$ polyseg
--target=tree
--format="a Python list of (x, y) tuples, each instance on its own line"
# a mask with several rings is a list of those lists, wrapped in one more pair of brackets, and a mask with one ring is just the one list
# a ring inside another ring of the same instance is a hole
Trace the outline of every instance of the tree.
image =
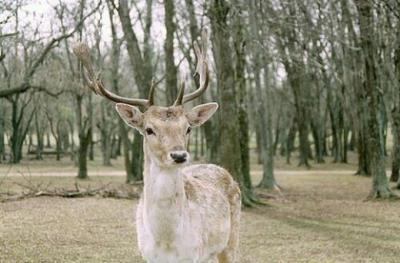
[(400, 91), (399, 93), (400, 87), (400, 27), (399, 29), (400, 24), (400, 20), (399, 18), (397, 23), (396, 42), (396, 46), (394, 54), (394, 71), (395, 85), (394, 102), (394, 106), (392, 110), (392, 122), (393, 140), (393, 144), (392, 171), (390, 179), (393, 182), (397, 182), (397, 188), (400, 189), (400, 178), (399, 174), (400, 164)]
[(295, 4), (282, 3), (282, 5), (279, 10), (275, 10), (272, 4), (267, 5), (268, 10), (276, 17), (282, 16), (283, 19), (280, 30), (274, 30), (279, 51), (287, 76), (294, 98), (294, 104), (296, 111), (296, 117), (299, 136), (300, 148), (299, 146), (300, 156), (299, 166), (303, 166), (310, 167), (309, 160), (310, 154), (309, 129), (310, 125), (309, 118), (309, 99), (306, 94), (309, 94), (309, 88), (306, 77), (307, 77), (305, 61), (304, 57), (305, 53), (303, 48), (305, 44), (300, 40), (303, 40), (301, 29), (295, 18), (299, 16), (298, 11), (299, 7)]
[[(272, 136), (271, 111), (271, 107), (266, 106), (266, 98), (265, 93), (270, 94), (272, 92), (266, 92), (269, 88), (270, 90), (268, 78), (268, 65), (266, 60), (267, 54), (261, 57), (258, 54), (262, 52), (259, 48), (262, 42), (262, 36), (260, 35), (262, 31), (259, 24), (260, 20), (258, 18), (256, 1), (252, 0), (250, 4), (250, 21), (251, 37), (255, 38), (257, 42), (249, 47), (254, 53), (252, 54), (255, 84), (255, 92), (254, 96), (255, 104), (255, 112), (257, 117), (256, 121), (258, 125), (257, 129), (259, 129), (260, 137), (259, 146), (261, 150), (261, 158), (263, 166), (263, 176), (259, 186), (264, 188), (273, 189), (279, 189), (274, 175), (273, 168), (274, 160)], [(262, 89), (262, 76), (261, 72), (263, 64), (264, 70), (264, 82), (265, 90)]]
[(166, 37), (164, 45), (165, 60), (166, 78), (166, 90), (167, 104), (170, 105), (175, 101), (177, 93), (177, 68), (174, 61), (174, 34), (176, 30), (176, 26), (174, 21), (175, 13), (174, 0), (165, 0), (164, 5), (165, 19)]
[(376, 65), (375, 59), (376, 57), (373, 39), (373, 26), (372, 3), (368, 0), (357, 0), (355, 1), (357, 8), (360, 27), (360, 44), (362, 49), (364, 60), (364, 76), (363, 89), (365, 90), (368, 109), (368, 114), (367, 118), (368, 122), (368, 135), (367, 146), (370, 156), (370, 167), (373, 180), (372, 191), (371, 196), (375, 198), (388, 198), (393, 196), (393, 195), (389, 187), (385, 169), (384, 158), (384, 154), (382, 151), (377, 117), (379, 109), (379, 91), (377, 86)]
[(212, 39), (214, 56), (217, 72), (217, 81), (220, 105), (219, 116), (226, 116), (219, 119), (219, 159), (219, 164), (228, 170), (239, 184), (242, 192), (243, 205), (251, 206), (256, 200), (251, 187), (245, 184), (244, 177), (242, 171), (241, 145), (240, 140), (240, 125), (238, 115), (239, 106), (237, 102), (237, 85), (235, 82), (235, 78), (233, 64), (233, 57), (234, 52), (232, 46), (229, 40), (228, 21), (229, 7), (227, 2), (223, 0), (214, 0), (210, 8), (209, 13), (212, 29)]
[[(139, 92), (139, 96), (143, 98), (148, 97), (148, 93), (152, 82), (153, 73), (150, 52), (150, 33), (152, 18), (151, 20), (152, 0), (147, 0), (147, 16), (144, 31), (145, 32), (143, 53), (140, 47), (136, 34), (133, 29), (132, 23), (129, 14), (130, 9), (127, 0), (120, 0), (118, 7), (113, 6), (117, 9), (123, 30), (130, 62), (133, 70), (133, 75)], [(142, 153), (143, 138), (136, 130), (132, 147), (132, 163), (133, 169), (132, 178), (127, 178), (127, 182), (133, 182), (142, 179), (143, 163), (143, 151)]]
[[(118, 38), (114, 18), (114, 9), (111, 2), (107, 1), (109, 17), (110, 21), (112, 38), (111, 49), (111, 84), (112, 90), (118, 94), (120, 93), (120, 76), (119, 72), (120, 64), (120, 48), (123, 41)], [(123, 150), (124, 162), (125, 169), (127, 181), (128, 182), (132, 181), (135, 177), (133, 173), (133, 170), (130, 153), (131, 147), (131, 143), (128, 132), (128, 128), (122, 119), (118, 117), (118, 126)]]

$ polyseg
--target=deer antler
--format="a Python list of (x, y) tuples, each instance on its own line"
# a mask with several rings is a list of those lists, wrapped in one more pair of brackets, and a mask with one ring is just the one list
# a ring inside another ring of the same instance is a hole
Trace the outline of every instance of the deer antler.
[(122, 97), (109, 91), (105, 88), (101, 79), (100, 78), (99, 74), (96, 76), (93, 69), (93, 65), (90, 57), (89, 50), (88, 46), (83, 43), (78, 43), (73, 49), (74, 53), (81, 62), (83, 66), (87, 72), (87, 76), (85, 73), (84, 75), (89, 87), (93, 92), (110, 100), (117, 103), (123, 103), (128, 104), (134, 106), (142, 106), (146, 108), (150, 107), (153, 103), (154, 89), (155, 88), (154, 81), (152, 84), (149, 93), (149, 99), (137, 99)]
[(202, 32), (201, 45), (201, 49), (195, 41), (194, 46), (195, 52), (197, 59), (197, 63), (195, 76), (199, 76), (199, 85), (198, 89), (191, 93), (183, 96), (184, 92), (184, 83), (182, 83), (176, 100), (173, 106), (181, 105), (194, 99), (198, 97), (207, 89), (209, 81), (209, 73), (207, 57), (207, 53), (208, 37), (207, 30), (204, 29)]

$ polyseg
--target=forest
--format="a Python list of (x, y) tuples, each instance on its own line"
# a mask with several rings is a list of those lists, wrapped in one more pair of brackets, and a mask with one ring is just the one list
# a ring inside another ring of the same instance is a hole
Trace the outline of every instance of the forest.
[[(199, 63), (208, 63), (207, 90), (200, 96), (185, 104), (185, 109), (209, 102), (217, 102), (219, 107), (214, 116), (198, 128), (193, 127), (187, 147), (193, 163), (213, 163), (225, 168), (239, 185), (243, 210), (240, 244), (240, 262), (397, 262), (399, 241), (400, 147), (400, 2), (396, 0), (178, 0), (0, 0), (0, 262), (53, 262), (61, 255), (61, 262), (98, 262), (112, 256), (116, 262), (142, 262), (137, 249), (131, 252), (134, 235), (125, 233), (134, 228), (132, 208), (143, 188), (144, 156), (144, 140), (138, 131), (128, 126), (115, 109), (115, 104), (89, 84), (97, 83), (116, 95), (139, 99), (154, 98), (154, 105), (168, 106), (173, 104), (183, 84), (192, 95), (205, 84)], [(60, 233), (26, 223), (41, 219), (41, 213), (45, 214), (50, 226), (70, 231), (71, 237), (59, 237)], [(91, 229), (90, 219), (102, 213), (104, 230), (85, 237), (78, 229)], [(57, 253), (48, 249), (59, 244), (69, 244)], [(83, 46), (88, 50), (85, 58), (76, 50)], [(42, 247), (37, 252), (33, 247), (38, 239)], [(92, 245), (98, 238), (110, 243)], [(122, 234), (118, 248), (111, 245)], [(103, 252), (93, 252), (103, 246), (109, 248)], [(119, 220), (127, 221), (117, 230)], [(196, 48), (196, 44), (201, 46), (201, 55)]]

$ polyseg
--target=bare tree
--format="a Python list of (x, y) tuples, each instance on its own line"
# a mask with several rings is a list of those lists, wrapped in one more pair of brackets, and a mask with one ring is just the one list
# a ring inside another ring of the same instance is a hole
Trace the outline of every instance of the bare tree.
[(359, 17), (361, 46), (364, 56), (364, 81), (363, 88), (366, 94), (368, 109), (368, 143), (367, 145), (370, 156), (370, 167), (373, 180), (373, 187), (371, 195), (372, 197), (381, 198), (388, 198), (392, 196), (392, 193), (389, 187), (386, 175), (383, 153), (381, 149), (377, 116), (379, 105), (379, 91), (377, 85), (376, 68), (375, 63), (376, 56), (371, 32), (373, 27), (372, 26), (374, 22), (372, 12), (372, 2), (368, 0), (355, 0)]

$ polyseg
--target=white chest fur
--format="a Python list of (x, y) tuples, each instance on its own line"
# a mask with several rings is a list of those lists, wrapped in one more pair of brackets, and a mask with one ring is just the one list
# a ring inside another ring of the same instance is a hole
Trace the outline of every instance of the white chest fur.
[(155, 165), (149, 165), (145, 180), (144, 193), (137, 211), (137, 227), (139, 242), (139, 246), (144, 256), (148, 262), (198, 262), (200, 253), (201, 239), (198, 232), (193, 226), (198, 225), (200, 218), (193, 215), (188, 216), (188, 202), (185, 195), (183, 176), (178, 169), (161, 169)]

